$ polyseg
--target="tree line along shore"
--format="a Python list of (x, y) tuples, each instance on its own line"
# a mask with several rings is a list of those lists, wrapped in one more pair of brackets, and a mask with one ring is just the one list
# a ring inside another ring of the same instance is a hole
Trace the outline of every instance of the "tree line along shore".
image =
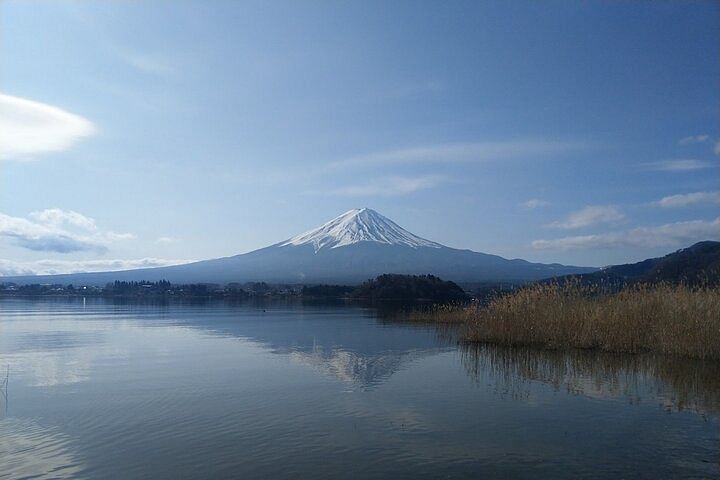
[(269, 284), (264, 282), (232, 283), (224, 285), (216, 284), (174, 284), (164, 280), (155, 282), (147, 281), (117, 281), (101, 286), (82, 286), (55, 284), (34, 284), (20, 285), (9, 283), (0, 283), (0, 296), (9, 297), (112, 297), (137, 298), (232, 298), (237, 299), (263, 297), (298, 297), (314, 299), (358, 299), (374, 301), (383, 301), (387, 300), (411, 302), (422, 301), (441, 303), (469, 301), (470, 297), (462, 288), (453, 282), (442, 280), (434, 275), (411, 275), (385, 274), (356, 286), (340, 285), (295, 285)]

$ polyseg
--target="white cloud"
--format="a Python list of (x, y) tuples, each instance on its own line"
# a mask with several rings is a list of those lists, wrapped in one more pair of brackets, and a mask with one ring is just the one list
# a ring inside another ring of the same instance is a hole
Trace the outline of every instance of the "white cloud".
[(349, 158), (331, 163), (330, 168), (375, 166), (388, 164), (466, 162), (494, 160), (562, 153), (582, 148), (583, 144), (575, 142), (528, 140), (518, 140), (503, 142), (455, 143), (430, 145), (400, 149), (388, 150)]
[(81, 260), (77, 261), (48, 259), (29, 262), (22, 262), (0, 259), (0, 276), (43, 275), (49, 275), (69, 273), (74, 273), (127, 270), (132, 269), (158, 267), (182, 264), (190, 262), (194, 260), (147, 258), (138, 259), (115, 259)]
[(178, 242), (179, 240), (178, 238), (167, 236), (163, 236), (158, 238), (155, 240), (155, 243), (160, 244), (169, 244)]
[(616, 223), (622, 221), (625, 217), (623, 213), (613, 206), (589, 206), (568, 215), (565, 219), (551, 223), (547, 226), (554, 228), (571, 229), (582, 228), (603, 223)]
[(102, 246), (79, 235), (74, 235), (67, 231), (50, 224), (37, 223), (24, 218), (14, 217), (0, 213), (0, 236), (12, 238), (18, 246), (32, 250), (44, 251), (52, 251), (64, 253), (87, 250), (103, 250)]
[(539, 199), (531, 199), (522, 203), (521, 202), (521, 206), (529, 209), (535, 209), (544, 207), (549, 205), (551, 204), (547, 201)]
[(681, 145), (687, 145), (699, 143), (702, 143), (708, 140), (709, 140), (709, 135), (704, 134), (702, 135), (688, 136), (681, 139), (677, 142)]
[(106, 252), (109, 244), (119, 241), (133, 239), (134, 235), (127, 233), (118, 233), (110, 231), (99, 231), (93, 219), (73, 211), (65, 211), (54, 208), (30, 213), (29, 218), (15, 217), (0, 213), (0, 236), (12, 239), (17, 246), (36, 251), (49, 251), (61, 253), (67, 253), (81, 251), (87, 251)]
[(135, 234), (129, 233), (118, 233), (110, 231), (102, 233), (102, 238), (106, 239), (107, 241), (112, 242), (126, 240), (131, 240), (136, 238)]
[(433, 188), (444, 182), (445, 177), (431, 175), (416, 177), (390, 176), (368, 183), (344, 186), (327, 192), (332, 195), (347, 196), (396, 196), (409, 194), (419, 191)]
[(87, 119), (53, 106), (17, 97), (0, 94), (0, 159), (28, 159), (38, 154), (62, 151), (69, 148), (82, 138), (92, 135), (96, 130), (93, 124)]
[(73, 226), (88, 230), (96, 230), (97, 228), (94, 219), (85, 216), (75, 211), (69, 210), (67, 211), (56, 208), (53, 208), (40, 211), (31, 212), (29, 217), (38, 222), (58, 227), (67, 226)]
[(720, 156), (720, 141), (719, 141), (715, 143), (714, 147), (714, 151), (715, 155), (716, 155)]
[(720, 191), (715, 191), (711, 192), (697, 192), (686, 194), (681, 194), (663, 197), (663, 198), (652, 203), (653, 206), (668, 208), (671, 207), (683, 207), (691, 205), (707, 203), (712, 204), (720, 204)]
[(695, 159), (676, 159), (674, 160), (668, 160), (646, 163), (645, 166), (651, 170), (666, 171), (690, 171), (709, 168), (713, 167), (711, 163)]
[(641, 227), (626, 231), (589, 235), (567, 237), (549, 240), (536, 240), (531, 243), (534, 249), (556, 249), (560, 250), (621, 247), (637, 247), (648, 248), (681, 246), (705, 240), (720, 240), (720, 216), (712, 221), (697, 220), (673, 223), (652, 227)]

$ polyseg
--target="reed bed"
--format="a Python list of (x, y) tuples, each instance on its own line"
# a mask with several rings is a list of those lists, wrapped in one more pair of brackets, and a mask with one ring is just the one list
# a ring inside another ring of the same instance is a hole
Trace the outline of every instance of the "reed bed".
[(576, 348), (631, 353), (652, 352), (704, 359), (720, 359), (720, 287), (693, 287), (664, 284), (638, 285), (627, 287), (616, 293), (602, 293), (599, 289), (574, 283), (559, 284), (551, 283), (528, 286), (510, 294), (497, 297), (484, 306), (439, 306), (424, 312), (413, 312), (410, 319), (436, 323), (457, 325), (462, 341), (508, 345), (529, 345), (552, 349)]

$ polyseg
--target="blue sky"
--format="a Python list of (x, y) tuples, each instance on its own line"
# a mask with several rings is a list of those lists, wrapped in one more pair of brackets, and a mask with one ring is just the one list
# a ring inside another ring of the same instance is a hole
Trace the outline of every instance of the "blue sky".
[(355, 207), (372, 207), (416, 234), (447, 245), (537, 261), (597, 265), (625, 262), (663, 254), (702, 239), (720, 238), (720, 87), (720, 8), (716, 2), (205, 2), (118, 2), (3, 1), (0, 12), (0, 273), (46, 272), (162, 264), (243, 253), (291, 237)]

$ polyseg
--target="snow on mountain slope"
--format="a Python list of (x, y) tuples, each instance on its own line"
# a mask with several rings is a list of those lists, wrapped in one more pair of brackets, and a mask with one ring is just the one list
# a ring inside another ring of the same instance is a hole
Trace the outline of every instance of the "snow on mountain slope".
[(299, 235), (279, 244), (279, 246), (289, 246), (312, 245), (316, 253), (323, 248), (337, 248), (365, 241), (393, 245), (401, 245), (416, 248), (420, 247), (443, 248), (442, 245), (419, 237), (402, 228), (389, 219), (369, 208), (352, 209), (319, 227)]

